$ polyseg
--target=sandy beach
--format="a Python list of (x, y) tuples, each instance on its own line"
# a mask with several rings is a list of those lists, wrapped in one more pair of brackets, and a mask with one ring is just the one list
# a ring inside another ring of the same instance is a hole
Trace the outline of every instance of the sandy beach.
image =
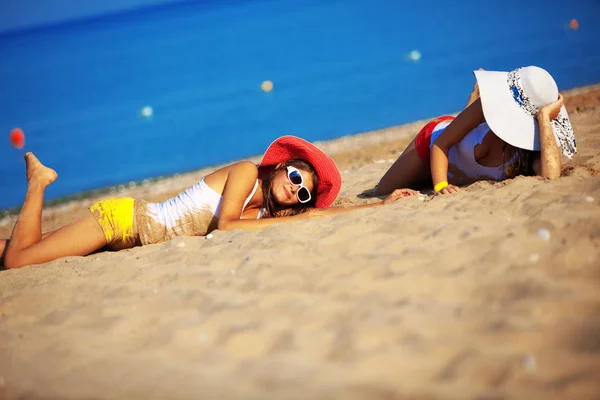
[[(215, 232), (207, 237), (183, 237), (169, 242), (127, 250), (60, 259), (46, 264), (0, 272), (0, 399), (501, 399), (600, 399), (600, 84), (566, 92), (565, 100), (577, 138), (578, 154), (563, 166), (563, 177), (552, 182), (535, 177), (520, 177), (499, 183), (481, 182), (463, 188), (458, 194), (432, 198), (430, 190), (390, 205), (324, 218), (278, 225), (254, 232)], [(337, 205), (357, 204), (379, 200), (369, 196), (374, 185), (424, 123), (418, 122), (316, 144), (333, 157), (342, 171), (343, 185)], [(212, 168), (121, 191), (117, 194), (157, 201), (171, 197), (196, 182)], [(44, 210), (44, 230), (52, 230), (81, 216), (98, 197), (53, 206)], [(0, 237), (9, 237), (16, 217), (0, 218)]]

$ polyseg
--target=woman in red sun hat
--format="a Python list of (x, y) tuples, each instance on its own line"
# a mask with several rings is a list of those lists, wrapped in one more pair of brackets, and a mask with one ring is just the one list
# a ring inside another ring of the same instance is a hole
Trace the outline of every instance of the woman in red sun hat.
[(99, 201), (90, 207), (90, 213), (78, 220), (55, 231), (43, 234), (41, 230), (41, 217), (45, 188), (57, 179), (57, 172), (45, 166), (30, 152), (25, 155), (28, 184), (27, 195), (10, 239), (0, 241), (0, 259), (8, 269), (47, 262), (61, 257), (86, 255), (105, 247), (116, 250), (166, 241), (178, 236), (205, 236), (213, 230), (258, 229), (280, 222), (321, 216), (389, 203), (405, 196), (419, 193), (408, 189), (398, 189), (381, 202), (347, 207), (330, 207), (341, 189), (341, 176), (333, 160), (312, 144), (296, 136), (284, 136), (274, 141), (266, 151), (260, 164), (243, 161), (226, 166), (206, 176), (186, 191), (162, 203), (153, 203), (131, 198), (111, 198)]

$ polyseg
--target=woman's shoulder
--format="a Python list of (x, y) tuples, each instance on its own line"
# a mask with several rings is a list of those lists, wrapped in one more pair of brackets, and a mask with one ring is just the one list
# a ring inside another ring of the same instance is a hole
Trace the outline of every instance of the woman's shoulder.
[(258, 178), (258, 166), (250, 161), (240, 161), (228, 165), (217, 170), (205, 176), (204, 180), (210, 187), (217, 188), (221, 188), (230, 177), (234, 176), (236, 180), (242, 179), (245, 180), (247, 179), (253, 181)]
[(259, 170), (258, 166), (250, 161), (240, 161), (233, 164), (231, 164), (231, 168), (229, 172), (230, 177), (233, 171), (237, 177), (242, 177), (254, 180), (258, 179)]
[(247, 160), (243, 160), (245, 161), (240, 161), (232, 164), (230, 165), (238, 169), (242, 169), (250, 171), (258, 171), (258, 166), (257, 164)]
[(223, 167), (206, 176), (217, 175), (225, 175), (223, 176), (229, 175), (230, 172), (235, 171), (239, 171), (249, 173), (258, 173), (258, 166), (254, 163), (250, 161), (238, 161)]

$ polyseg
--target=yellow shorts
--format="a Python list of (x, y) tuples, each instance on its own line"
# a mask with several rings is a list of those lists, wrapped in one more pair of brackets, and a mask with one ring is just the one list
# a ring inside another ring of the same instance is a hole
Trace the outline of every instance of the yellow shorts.
[(110, 198), (98, 202), (91, 206), (90, 210), (102, 229), (106, 240), (107, 246), (112, 249), (117, 250), (134, 247), (137, 242), (133, 232), (134, 210), (134, 198)]

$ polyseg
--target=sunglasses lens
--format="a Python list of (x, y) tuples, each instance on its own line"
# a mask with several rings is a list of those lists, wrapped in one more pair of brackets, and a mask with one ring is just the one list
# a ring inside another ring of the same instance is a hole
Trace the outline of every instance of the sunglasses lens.
[(309, 190), (305, 187), (301, 187), (297, 192), (297, 195), (300, 202), (304, 203), (309, 201), (311, 197)]
[(295, 185), (301, 185), (303, 181), (302, 176), (299, 171), (298, 171), (292, 170), (294, 171), (290, 171), (288, 175), (290, 182)]

